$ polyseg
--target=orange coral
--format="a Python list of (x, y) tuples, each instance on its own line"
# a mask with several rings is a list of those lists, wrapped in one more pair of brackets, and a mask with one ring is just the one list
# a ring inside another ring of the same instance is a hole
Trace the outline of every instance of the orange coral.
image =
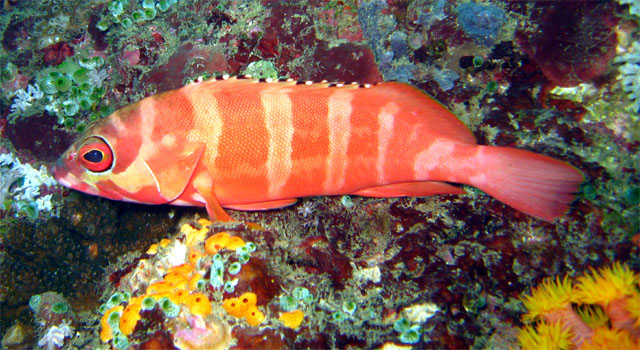
[(230, 235), (226, 232), (220, 232), (208, 238), (205, 242), (205, 249), (208, 254), (215, 254), (220, 250), (226, 247), (230, 239)]
[(302, 322), (304, 318), (304, 313), (300, 310), (293, 310), (295, 311), (281, 313), (279, 319), (283, 324), (284, 326), (289, 328), (296, 329), (299, 327)]
[(105, 313), (101, 319), (101, 330), (100, 335), (102, 342), (106, 342), (112, 339), (113, 335), (112, 330), (108, 322), (108, 319), (110, 315), (114, 312), (119, 312), (123, 310), (123, 306), (119, 305), (120, 306), (115, 306), (110, 309), (107, 311)]
[(181, 275), (186, 276), (190, 274), (193, 270), (193, 266), (189, 264), (182, 264), (180, 265), (171, 267), (167, 270), (167, 274), (171, 274), (172, 273)]
[(250, 306), (247, 310), (245, 314), (245, 317), (248, 324), (255, 327), (256, 326), (263, 322), (265, 318), (265, 315), (254, 305), (255, 306)]
[(203, 254), (197, 250), (193, 249), (191, 249), (189, 253), (189, 263), (193, 266), (195, 267), (201, 258), (202, 258)]
[(141, 308), (141, 303), (131, 303), (125, 307), (122, 313), (120, 318), (120, 322), (119, 326), (122, 333), (128, 336), (132, 333), (140, 317), (139, 313)]
[(173, 290), (182, 289), (186, 289), (189, 283), (189, 279), (188, 279), (187, 275), (184, 275), (177, 272), (173, 272), (166, 274), (164, 277), (164, 281), (174, 288), (173, 289)]
[(189, 308), (191, 313), (194, 315), (199, 315), (205, 317), (211, 313), (211, 307), (212, 307), (211, 303), (206, 295), (202, 293), (192, 293), (187, 299), (185, 303)]
[(181, 290), (177, 290), (173, 295), (174, 297), (175, 298), (171, 299), (174, 303), (181, 304), (187, 304), (188, 301), (190, 297), (189, 292), (185, 289), (179, 289)]
[(223, 302), (223, 308), (230, 314), (235, 317), (239, 318), (243, 318), (250, 306), (255, 306), (257, 301), (257, 294), (248, 292), (236, 298), (225, 299)]
[(226, 246), (227, 249), (232, 250), (236, 250), (236, 249), (244, 246), (245, 244), (244, 240), (241, 237), (237, 236), (231, 236)]
[(175, 287), (171, 284), (164, 281), (160, 281), (152, 284), (148, 286), (146, 290), (146, 294), (155, 294), (173, 292)]

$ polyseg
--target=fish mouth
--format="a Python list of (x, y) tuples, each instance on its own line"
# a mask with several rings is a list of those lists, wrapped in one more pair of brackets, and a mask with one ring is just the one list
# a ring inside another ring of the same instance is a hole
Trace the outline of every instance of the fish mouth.
[(66, 187), (72, 187), (72, 183), (68, 180), (69, 175), (70, 175), (68, 170), (61, 161), (59, 161), (53, 166), (52, 170), (52, 174), (54, 178), (55, 178), (57, 182)]
[(98, 195), (97, 191), (93, 189), (87, 184), (79, 179), (70, 171), (65, 163), (59, 159), (53, 167), (51, 172), (56, 181), (60, 184), (66, 187), (93, 195)]

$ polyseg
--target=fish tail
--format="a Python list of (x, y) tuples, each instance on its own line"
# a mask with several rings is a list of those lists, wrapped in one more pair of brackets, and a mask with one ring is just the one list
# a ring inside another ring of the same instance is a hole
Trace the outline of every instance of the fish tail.
[(481, 148), (477, 154), (479, 167), (479, 172), (470, 178), (469, 184), (479, 188), (495, 198), (514, 208), (533, 216), (551, 222), (563, 215), (569, 209), (569, 204), (573, 201), (583, 179), (582, 173), (574, 167), (564, 162), (528, 151), (513, 148), (486, 146), (478, 146)]

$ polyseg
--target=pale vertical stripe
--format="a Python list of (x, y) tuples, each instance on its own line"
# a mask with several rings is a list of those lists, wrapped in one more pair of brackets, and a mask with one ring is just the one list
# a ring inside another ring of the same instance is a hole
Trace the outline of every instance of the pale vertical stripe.
[(160, 150), (155, 146), (155, 142), (151, 138), (158, 118), (156, 104), (154, 98), (147, 98), (140, 101), (140, 109), (139, 113), (141, 119), (139, 132), (142, 140), (139, 152), (139, 156), (142, 159), (150, 159)]
[(273, 198), (278, 198), (290, 177), (293, 165), (291, 157), (293, 152), (292, 145), (294, 131), (292, 103), (290, 96), (285, 93), (273, 93), (267, 90), (261, 94), (261, 101), (264, 108), (266, 129), (267, 129), (269, 142), (268, 149), (268, 155), (266, 163), (267, 177), (269, 185), (268, 193)]
[[(193, 110), (193, 129), (186, 134), (187, 140), (193, 142), (204, 142), (206, 146), (203, 158), (213, 160), (213, 165), (219, 154), (219, 144), (222, 136), (224, 125), (223, 117), (215, 95), (206, 89), (198, 90), (194, 89), (185, 95), (191, 103)], [(215, 171), (213, 168), (208, 170)], [(197, 84), (191, 84), (196, 86)]]
[(385, 165), (387, 154), (389, 144), (393, 136), (394, 126), (394, 115), (398, 110), (398, 106), (392, 102), (383, 107), (378, 115), (378, 143), (376, 164), (377, 178), (378, 184), (385, 184), (386, 182)]
[(351, 132), (351, 127), (350, 118), (352, 111), (352, 94), (347, 92), (342, 92), (338, 91), (329, 97), (328, 104), (328, 114), (327, 118), (328, 126), (329, 153), (327, 158), (326, 173), (323, 185), (325, 193), (332, 193), (339, 190), (344, 186), (348, 159), (346, 154), (348, 149)]

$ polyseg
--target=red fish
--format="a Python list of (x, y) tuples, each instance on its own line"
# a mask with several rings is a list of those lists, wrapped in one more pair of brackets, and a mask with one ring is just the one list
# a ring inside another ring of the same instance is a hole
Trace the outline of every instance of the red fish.
[(503, 202), (532, 216), (551, 221), (563, 215), (583, 179), (581, 172), (563, 162), (527, 151), (510, 148), (477, 145), (473, 134), (447, 109), (423, 92), (407, 84), (390, 82), (373, 85), (285, 82), (223, 77), (190, 84), (178, 89), (155, 95), (123, 108), (91, 126), (61, 157), (52, 172), (62, 185), (90, 194), (112, 199), (142, 203), (205, 206), (212, 219), (231, 220), (223, 208), (242, 210), (260, 210), (284, 207), (293, 204), (298, 197), (328, 195), (354, 195), (376, 197), (420, 196), (465, 193), (450, 182), (472, 185)]

